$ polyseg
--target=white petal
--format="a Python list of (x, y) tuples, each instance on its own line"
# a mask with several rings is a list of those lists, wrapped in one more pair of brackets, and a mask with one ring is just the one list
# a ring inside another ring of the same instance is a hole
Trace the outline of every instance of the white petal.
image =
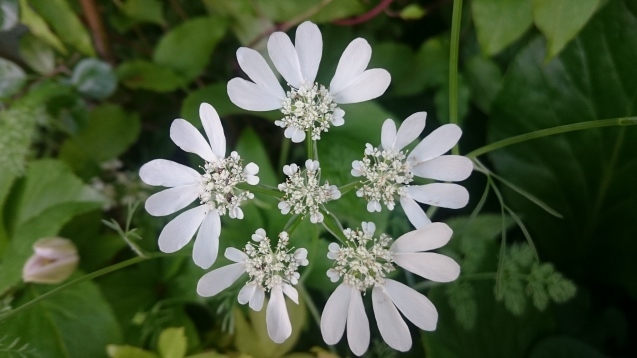
[(270, 300), (267, 307), (266, 316), (266, 321), (268, 334), (275, 343), (282, 343), (291, 335), (292, 329), (286, 306), (285, 301), (281, 287), (276, 285), (271, 289)]
[(237, 298), (239, 303), (243, 305), (244, 304), (248, 303), (252, 298), (256, 289), (257, 285), (254, 283), (248, 283), (242, 287), (239, 293)]
[(326, 343), (330, 345), (336, 344), (341, 338), (345, 329), (347, 320), (347, 316), (352, 288), (342, 282), (331, 295), (327, 301), (322, 312), (320, 325), (323, 338)]
[(426, 214), (419, 204), (415, 202), (412, 198), (405, 196), (401, 196), (400, 201), (402, 207), (406, 215), (413, 226), (418, 229), (431, 223), (431, 221)]
[(144, 164), (140, 169), (139, 176), (147, 185), (171, 187), (182, 186), (196, 184), (200, 182), (201, 176), (198, 172), (191, 168), (172, 161), (160, 159), (156, 159)]
[(186, 245), (192, 238), (204, 219), (208, 210), (207, 205), (200, 205), (200, 206), (193, 208), (182, 213), (176, 217), (166, 225), (160, 234), (158, 241), (160, 250), (166, 253), (172, 253), (177, 251)]
[(381, 140), (382, 148), (389, 151), (393, 150), (395, 146), (396, 136), (396, 125), (392, 119), (386, 119), (382, 126), (381, 133)]
[(365, 353), (369, 345), (370, 337), (369, 323), (366, 314), (360, 291), (352, 287), (349, 306), (347, 316), (347, 337), (349, 346), (353, 353), (359, 356)]
[(303, 79), (307, 83), (313, 83), (316, 77), (319, 65), (322, 55), (322, 38), (321, 33), (317, 25), (309, 21), (306, 21), (297, 27), (295, 39), (295, 46)]
[(366, 69), (370, 59), (371, 59), (371, 47), (365, 39), (357, 38), (349, 44), (341, 56), (334, 76), (331, 81), (329, 88), (331, 93), (335, 93), (341, 90)]
[(214, 270), (206, 274), (198, 281), (197, 288), (197, 293), (203, 297), (208, 297), (216, 295), (233, 284), (245, 271), (244, 265), (239, 263), (235, 263)]
[(195, 153), (208, 162), (212, 162), (218, 159), (217, 157), (212, 151), (211, 147), (198, 130), (194, 126), (184, 119), (178, 118), (172, 122), (170, 130), (170, 136), (174, 143), (186, 152)]
[[(306, 133), (302, 130), (298, 129), (295, 127), (289, 127), (285, 132), (286, 137), (290, 138), (294, 143), (298, 143), (302, 142), (305, 138), (306, 137)], [(289, 137), (286, 135), (290, 134), (290, 136)]]
[(237, 56), (238, 62), (241, 68), (251, 80), (266, 91), (279, 98), (285, 98), (285, 92), (279, 82), (274, 73), (263, 57), (259, 52), (249, 48), (242, 47), (237, 50)]
[(282, 283), (282, 289), (283, 293), (291, 299), (294, 303), (298, 304), (298, 293), (296, 289), (292, 286), (286, 283)]
[(196, 265), (197, 265), (204, 269), (210, 268), (217, 258), (219, 245), (219, 237), (221, 229), (220, 217), (216, 210), (211, 210), (206, 216), (203, 221), (196, 238), (193, 249), (193, 259)]
[(338, 92), (334, 93), (330, 90), (334, 97), (334, 101), (340, 104), (357, 103), (367, 101), (381, 96), (387, 89), (391, 81), (391, 76), (385, 69), (371, 69), (365, 71), (354, 79), (346, 86)]
[(409, 330), (405, 322), (387, 294), (385, 293), (383, 288), (379, 286), (373, 289), (372, 294), (373, 309), (379, 330), (384, 341), (392, 348), (403, 352), (408, 351), (411, 347), (412, 342)]
[(398, 151), (402, 150), (403, 148), (416, 139), (421, 134), (425, 127), (427, 114), (426, 112), (417, 112), (405, 119), (398, 130), (395, 146), (395, 150)]
[(194, 184), (196, 185), (178, 186), (164, 190), (152, 195), (146, 200), (145, 205), (146, 210), (150, 215), (157, 216), (162, 216), (169, 215), (178, 211), (192, 203), (199, 196), (199, 184)]
[(224, 256), (228, 259), (234, 262), (241, 263), (248, 259), (248, 256), (243, 252), (233, 247), (227, 247), (225, 251)]
[(449, 282), (453, 281), (459, 276), (460, 270), (460, 266), (452, 259), (446, 256), (440, 254), (428, 252), (422, 253), (398, 253), (392, 255), (395, 263), (407, 270), (424, 278), (437, 282)]
[(244, 110), (257, 111), (268, 111), (278, 109), (282, 107), (283, 98), (266, 90), (252, 82), (239, 78), (233, 78), (228, 82), (227, 89), (228, 96), (233, 103)]
[(420, 177), (444, 181), (462, 181), (469, 177), (473, 169), (473, 164), (467, 157), (455, 155), (444, 155), (422, 162), (417, 165), (412, 167), (410, 171), (415, 175)]
[(428, 331), (432, 331), (436, 329), (438, 314), (436, 308), (427, 297), (407, 286), (397, 281), (386, 279), (384, 287), (386, 293), (404, 316), (415, 325), (421, 329)]
[(226, 146), (226, 140), (223, 128), (217, 111), (209, 103), (201, 103), (199, 110), (199, 114), (205, 132), (208, 138), (213, 153), (220, 159), (225, 158)]
[(259, 183), (260, 179), (258, 176), (248, 175), (246, 177), (246, 182), (250, 185), (256, 185)]
[(254, 175), (258, 174), (259, 170), (259, 166), (252, 162), (248, 164), (247, 164), (245, 168), (244, 169), (244, 173), (247, 175)]
[(456, 209), (461, 208), (467, 205), (469, 198), (469, 193), (465, 188), (457, 184), (443, 183), (434, 183), (430, 184), (407, 187), (407, 192), (410, 197), (419, 202), (430, 205), (447, 208)]
[(296, 88), (300, 87), (303, 80), (300, 67), (299, 59), (296, 50), (289, 37), (284, 32), (275, 32), (270, 37), (267, 44), (268, 52), (273, 63), (277, 70), (290, 85)]
[(462, 134), (461, 128), (454, 124), (446, 124), (436, 129), (421, 141), (408, 156), (408, 160), (414, 165), (437, 157), (449, 151), (452, 147), (456, 145)]
[(436, 222), (425, 226), (416, 230), (404, 234), (394, 241), (390, 247), (390, 251), (397, 253), (402, 253), (428, 251), (439, 248), (447, 244), (451, 237), (453, 232), (447, 224)]
[(264, 301), (265, 295), (265, 290), (259, 285), (255, 285), (257, 286), (255, 291), (252, 297), (249, 302), (249, 307), (255, 311), (259, 311), (262, 309)]

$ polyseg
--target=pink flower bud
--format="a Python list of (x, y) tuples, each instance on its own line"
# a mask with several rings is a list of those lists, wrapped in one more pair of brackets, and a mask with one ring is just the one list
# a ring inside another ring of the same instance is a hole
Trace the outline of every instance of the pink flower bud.
[(23, 268), (23, 280), (26, 282), (32, 282), (50, 284), (56, 284), (65, 280), (74, 272), (77, 267), (79, 258), (77, 254), (77, 250), (74, 244), (70, 240), (57, 237), (50, 237), (38, 240), (33, 246), (34, 254), (28, 259)]

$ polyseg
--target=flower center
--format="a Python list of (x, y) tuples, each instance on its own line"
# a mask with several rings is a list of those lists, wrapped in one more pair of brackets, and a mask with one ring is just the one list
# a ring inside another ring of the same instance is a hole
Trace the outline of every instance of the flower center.
[(334, 267), (328, 270), (328, 274), (332, 279), (332, 281), (337, 281), (339, 277), (343, 277), (343, 282), (363, 292), (367, 289), (384, 283), (384, 279), (388, 273), (395, 269), (391, 253), (388, 248), (392, 240), (388, 235), (384, 234), (377, 238), (373, 238), (374, 224), (363, 222), (363, 230), (358, 230), (345, 229), (344, 233), (348, 241), (342, 247), (335, 243), (330, 244), (328, 257), (335, 260)]
[(242, 165), (242, 161), (240, 157), (236, 152), (232, 152), (230, 157), (213, 162), (206, 162), (204, 166), (205, 173), (201, 176), (201, 187), (199, 195), (200, 203), (209, 205), (212, 209), (216, 209), (220, 215), (225, 215), (228, 211), (230, 218), (242, 218), (243, 214), (239, 207), (242, 202), (248, 199), (252, 199), (255, 196), (250, 192), (237, 189), (236, 187), (239, 183), (246, 182), (247, 178)]
[(376, 211), (380, 211), (380, 202), (383, 202), (389, 210), (393, 210), (395, 198), (400, 195), (404, 195), (404, 187), (410, 183), (413, 179), (413, 175), (410, 171), (410, 166), (406, 162), (406, 152), (400, 151), (400, 152), (381, 150), (368, 144), (367, 145), (364, 158), (360, 161), (354, 161), (352, 164), (352, 175), (356, 177), (362, 176), (366, 179), (361, 181), (362, 186), (357, 192), (357, 196), (365, 198), (370, 204), (367, 208), (378, 206)]
[(290, 212), (302, 215), (310, 214), (310, 219), (312, 223), (323, 222), (324, 216), (319, 210), (327, 201), (339, 199), (341, 195), (336, 186), (332, 185), (327, 181), (321, 186), (319, 182), (320, 173), (319, 162), (317, 161), (308, 160), (306, 163), (306, 169), (301, 172), (296, 164), (288, 165), (284, 166), (284, 172), (288, 177), (285, 182), (278, 185), (279, 190), (284, 193), (283, 201), (279, 204), (279, 208), (284, 215)]
[(345, 112), (337, 106), (328, 90), (323, 85), (315, 84), (304, 84), (298, 89), (291, 87), (287, 93), (287, 97), (283, 101), (281, 111), (285, 117), (275, 122), (275, 124), (283, 128), (288, 128), (292, 127), (305, 132), (310, 131), (312, 140), (320, 140), (322, 132), (327, 132), (332, 124), (338, 126), (342, 124), (342, 118)]
[(249, 283), (254, 283), (259, 285), (268, 291), (273, 287), (284, 282), (293, 285), (297, 284), (300, 276), (298, 272), (299, 266), (305, 266), (308, 264), (307, 255), (307, 250), (303, 249), (298, 249), (293, 253), (287, 248), (289, 241), (289, 235), (285, 232), (279, 233), (279, 240), (274, 251), (272, 249), (270, 240), (263, 229), (259, 229), (252, 237), (256, 243), (247, 242), (244, 251), (249, 258), (245, 262), (246, 273), (249, 275)]

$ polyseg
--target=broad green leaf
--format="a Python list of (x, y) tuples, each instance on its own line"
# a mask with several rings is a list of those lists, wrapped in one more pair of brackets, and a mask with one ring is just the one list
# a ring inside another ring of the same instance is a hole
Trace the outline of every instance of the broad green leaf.
[(158, 92), (169, 92), (177, 89), (184, 85), (184, 79), (175, 73), (171, 68), (142, 60), (136, 60), (128, 62), (124, 62), (116, 69), (116, 73), (119, 80), (126, 86), (133, 89), (143, 89)]
[(6, 31), (12, 29), (18, 22), (18, 4), (17, 0), (0, 0), (0, 31)]
[(53, 49), (44, 42), (40, 40), (34, 35), (27, 33), (20, 40), (19, 50), (22, 58), (31, 68), (41, 74), (47, 74), (53, 71), (55, 67), (55, 55)]
[(121, 9), (124, 14), (131, 18), (140, 22), (149, 22), (164, 26), (165, 22), (163, 15), (162, 3), (158, 0), (127, 0), (122, 3)]
[(178, 328), (170, 328), (164, 329), (161, 333), (159, 337), (158, 346), (158, 350), (162, 358), (182, 358), (185, 356), (187, 347), (187, 342), (183, 327)]
[(576, 1), (568, 0), (532, 0), (533, 12), (533, 18), (537, 26), (547, 39), (547, 59), (550, 59), (559, 54), (568, 42), (571, 41), (590, 19), (600, 4), (600, 0), (580, 0)]
[(106, 348), (109, 357), (112, 358), (158, 358), (158, 355), (152, 352), (147, 351), (140, 348), (135, 347), (127, 345), (117, 345), (109, 344)]
[(414, 73), (416, 56), (413, 50), (404, 43), (386, 42), (374, 46), (373, 51), (373, 55), (369, 67), (372, 68), (382, 68), (387, 70), (391, 75), (392, 81), (386, 95), (406, 96), (418, 93), (422, 88), (422, 83), (414, 79)]
[(29, 3), (37, 13), (45, 19), (53, 28), (57, 34), (62, 40), (70, 45), (84, 55), (89, 56), (95, 56), (95, 52), (88, 32), (74, 12), (67, 0), (29, 0)]
[(271, 19), (276, 22), (284, 22), (313, 10), (317, 12), (308, 20), (318, 23), (327, 22), (356, 15), (365, 11), (365, 7), (358, 1), (354, 0), (343, 0), (328, 2), (321, 0), (310, 0), (294, 2), (283, 0), (257, 0), (255, 3), (259, 11), (263, 13), (265, 17)]
[(550, 358), (554, 357), (567, 358), (599, 358), (606, 357), (606, 355), (599, 352), (599, 351), (585, 343), (574, 338), (566, 336), (552, 336), (544, 339), (534, 346), (529, 355), (530, 358)]
[(115, 90), (117, 86), (117, 79), (110, 65), (105, 62), (92, 58), (82, 59), (75, 67), (71, 79), (71, 83), (83, 94), (95, 99), (104, 99), (112, 94)]
[(66, 55), (67, 50), (57, 36), (52, 32), (44, 19), (34, 11), (26, 0), (20, 0), (20, 22), (29, 28), (34, 35), (54, 48), (61, 53)]
[(468, 85), (471, 91), (471, 99), (479, 109), (488, 114), (490, 111), (491, 104), (498, 93), (502, 79), (502, 72), (495, 62), (479, 56), (476, 56), (469, 59), (465, 65), (465, 76)]
[[(121, 333), (111, 309), (95, 284), (89, 281), (66, 289), (58, 294), (37, 304), (33, 307), (7, 320), (0, 323), (0, 332), (11, 332), (25, 340), (36, 353), (37, 357), (47, 358), (70, 357), (106, 357), (106, 345), (121, 342)], [(24, 292), (16, 304), (18, 306), (54, 288), (48, 285), (29, 284), (25, 287)]]
[(530, 0), (473, 0), (471, 4), (472, 13), (476, 28), (478, 40), (483, 53), (489, 56), (495, 55), (514, 42), (522, 36), (529, 28), (533, 22), (533, 18)]
[[(563, 219), (554, 218), (523, 197), (505, 188), (505, 200), (520, 216), (534, 239), (542, 260), (554, 263), (557, 269), (578, 283), (594, 282), (621, 286), (637, 298), (637, 285), (629, 267), (634, 267), (635, 226), (625, 226), (637, 217), (637, 188), (634, 184), (637, 146), (637, 132), (635, 128), (608, 128), (590, 130), (538, 139), (501, 149), (490, 154), (497, 173), (518, 187), (538, 198), (563, 215)], [(488, 129), (489, 140), (493, 141), (554, 126), (579, 122), (637, 115), (637, 82), (629, 80), (637, 77), (637, 70), (632, 59), (637, 58), (637, 14), (619, 1), (613, 1), (598, 12), (571, 43), (555, 58), (545, 65), (545, 45), (541, 39), (534, 40), (520, 52), (508, 70), (499, 93), (492, 105)]]
[(226, 20), (220, 17), (203, 17), (186, 21), (173, 29), (161, 38), (155, 49), (153, 56), (153, 61), (161, 65), (169, 67), (189, 81), (194, 79), (201, 74), (208, 62), (217, 44), (225, 33), (227, 25)]
[(272, 20), (267, 17), (260, 14), (254, 4), (251, 0), (237, 0), (233, 1), (219, 0), (202, 0), (207, 9), (210, 14), (223, 16), (232, 19), (230, 28), (243, 46), (253, 45), (255, 41), (258, 42), (257, 46), (265, 46), (266, 39), (261, 35), (275, 26)]
[(67, 140), (61, 147), (59, 157), (66, 162), (79, 173), (83, 176), (89, 178), (99, 173), (99, 163), (115, 158), (125, 152), (136, 140), (140, 131), (140, 122), (137, 115), (127, 113), (119, 106), (107, 104), (96, 108), (90, 113), (87, 125), (74, 137)]
[(12, 96), (21, 90), (26, 82), (26, 75), (23, 69), (14, 63), (6, 59), (0, 58), (0, 99), (4, 99)]
[(405, 20), (417, 20), (423, 17), (427, 14), (427, 10), (424, 9), (421, 5), (417, 4), (409, 4), (400, 11), (400, 17)]

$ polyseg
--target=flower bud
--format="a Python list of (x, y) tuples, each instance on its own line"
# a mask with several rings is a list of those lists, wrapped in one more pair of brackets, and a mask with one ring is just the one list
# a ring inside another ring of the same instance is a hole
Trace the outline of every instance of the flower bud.
[(32, 282), (50, 284), (56, 284), (65, 280), (74, 272), (77, 267), (79, 258), (77, 254), (77, 250), (74, 244), (70, 240), (57, 237), (50, 237), (38, 240), (33, 246), (34, 254), (28, 259), (23, 268), (23, 280), (26, 282)]

